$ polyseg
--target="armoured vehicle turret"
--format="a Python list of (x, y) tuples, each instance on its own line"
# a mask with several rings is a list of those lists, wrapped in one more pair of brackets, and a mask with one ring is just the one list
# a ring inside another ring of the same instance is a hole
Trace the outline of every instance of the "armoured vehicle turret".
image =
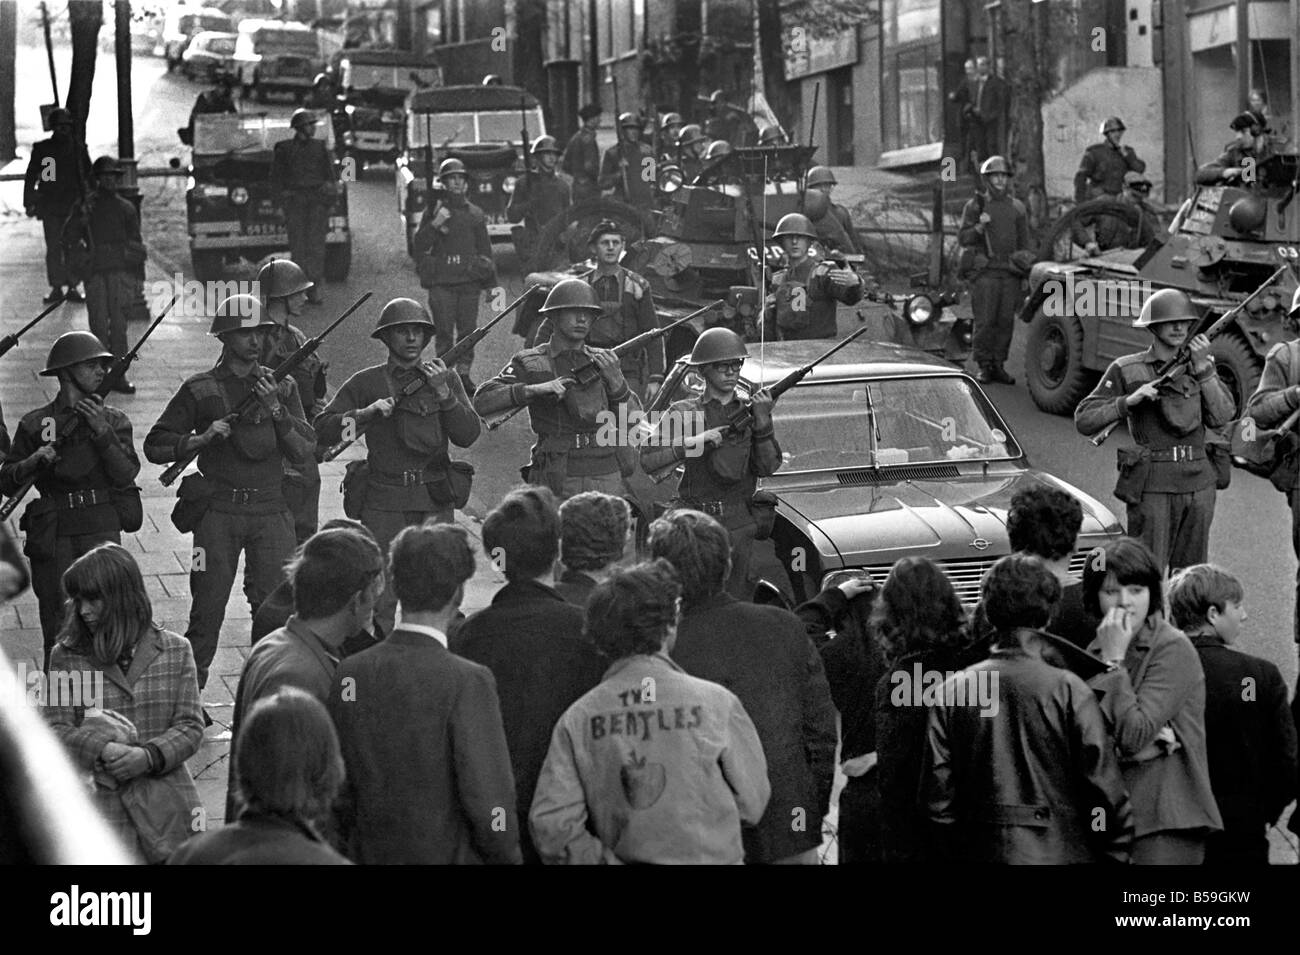
[[(1102, 199), (1080, 205), (1055, 226), (1030, 274), (1031, 294), (1019, 316), (1030, 325), (1026, 349), (1026, 378), (1032, 398), (1042, 410), (1069, 415), (1115, 357), (1147, 348), (1150, 340), (1146, 332), (1130, 326), (1148, 296), (1164, 287), (1185, 290), (1205, 318), (1222, 316), (1268, 280), (1284, 262), (1296, 263), (1300, 248), (1300, 203), (1295, 202), (1300, 157), (1291, 154), (1273, 156), (1255, 168), (1255, 181), (1238, 185), (1198, 186), (1182, 206), (1168, 230), (1159, 230), (1154, 241), (1139, 249), (1120, 248), (1077, 258), (1079, 226), (1089, 218), (1120, 217), (1134, 226), (1138, 213), (1131, 204)], [(1219, 374), (1241, 409), (1258, 383), (1265, 355), (1277, 342), (1297, 338), (1297, 332), (1284, 320), (1296, 283), (1295, 268), (1284, 273), (1214, 339), (1212, 351)]]

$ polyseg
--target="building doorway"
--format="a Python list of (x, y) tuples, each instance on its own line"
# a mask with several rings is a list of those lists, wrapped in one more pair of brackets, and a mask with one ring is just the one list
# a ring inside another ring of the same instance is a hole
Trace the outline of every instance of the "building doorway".
[(845, 67), (827, 73), (828, 111), (828, 133), (827, 148), (824, 154), (831, 165), (844, 166), (854, 166), (854, 121), (852, 67)]

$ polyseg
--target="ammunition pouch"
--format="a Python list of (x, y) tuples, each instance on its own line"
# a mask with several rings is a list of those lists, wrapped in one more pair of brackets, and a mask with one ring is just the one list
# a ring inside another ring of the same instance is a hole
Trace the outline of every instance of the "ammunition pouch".
[(126, 488), (115, 488), (111, 490), (111, 500), (118, 517), (121, 532), (132, 533), (140, 530), (143, 524), (143, 509), (141, 495), (141, 490), (138, 486), (132, 485)]
[(755, 492), (749, 503), (749, 509), (756, 523), (754, 538), (757, 542), (771, 538), (775, 525), (777, 498), (772, 492), (760, 490)]
[(171, 518), (173, 525), (182, 533), (192, 533), (209, 509), (214, 489), (211, 482), (201, 474), (191, 474), (183, 478), (178, 488), (177, 502), (172, 511)]
[(1149, 450), (1144, 447), (1138, 446), (1117, 449), (1117, 464), (1119, 475), (1114, 492), (1115, 497), (1126, 504), (1133, 505), (1139, 504), (1149, 478), (1151, 463)]
[(475, 470), (468, 462), (454, 461), (449, 463), (442, 476), (426, 482), (426, 487), (431, 501), (436, 509), (450, 507), (463, 510), (469, 499)]
[(56, 510), (51, 507), (43, 507), (38, 499), (27, 507), (19, 523), (19, 527), (25, 533), (24, 553), (32, 563), (53, 560), (55, 556), (58, 519)]
[(1232, 460), (1229, 447), (1226, 438), (1219, 438), (1207, 435), (1205, 446), (1206, 456), (1214, 470), (1216, 481), (1215, 486), (1217, 490), (1225, 490), (1230, 486), (1232, 474)]
[(369, 462), (363, 459), (350, 462), (345, 466), (345, 473), (341, 484), (344, 512), (347, 517), (359, 521), (366, 502), (369, 484)]

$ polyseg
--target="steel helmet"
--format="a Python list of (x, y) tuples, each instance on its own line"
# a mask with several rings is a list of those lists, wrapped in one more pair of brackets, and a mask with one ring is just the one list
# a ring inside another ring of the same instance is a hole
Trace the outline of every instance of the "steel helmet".
[(687, 363), (692, 366), (699, 366), (724, 361), (743, 359), (747, 357), (747, 350), (743, 338), (732, 330), (720, 326), (705, 330), (696, 340)]
[(46, 366), (39, 374), (43, 376), (53, 376), (59, 370), (84, 361), (95, 359), (113, 359), (113, 354), (105, 348), (98, 337), (88, 331), (70, 331), (62, 334), (54, 342), (47, 357)]
[(660, 124), (662, 129), (673, 126), (681, 127), (684, 123), (684, 119), (680, 113), (676, 112), (670, 112), (663, 116)]
[(1126, 131), (1126, 126), (1118, 117), (1112, 116), (1104, 120), (1100, 126), (1100, 133), (1103, 137), (1113, 131)]
[(544, 314), (554, 311), (569, 309), (578, 309), (598, 312), (602, 310), (597, 293), (591, 285), (581, 279), (575, 278), (568, 278), (559, 282), (552, 288), (539, 312)]
[(535, 140), (531, 147), (530, 154), (534, 156), (542, 152), (562, 153), (555, 137), (548, 135), (544, 135)]
[(1167, 288), (1156, 292), (1147, 299), (1142, 308), (1139, 316), (1131, 325), (1135, 328), (1144, 328), (1160, 323), (1176, 321), (1197, 321), (1200, 317), (1187, 294), (1179, 289)]
[(697, 124), (692, 123), (682, 127), (678, 134), (677, 141), (677, 145), (683, 148), (695, 143), (706, 139), (701, 127)]
[(315, 114), (310, 110), (302, 108), (298, 108), (293, 113), (290, 120), (290, 126), (295, 129), (300, 128), (305, 125), (316, 125), (319, 121)]
[(437, 176), (440, 180), (448, 177), (454, 175), (468, 176), (466, 168), (464, 164), (460, 159), (454, 158), (447, 158), (442, 161), (438, 167)]
[(313, 80), (313, 87), (319, 87), (323, 85), (332, 85), (332, 78), (327, 74), (323, 72), (317, 74)]
[(481, 86), (498, 86), (503, 85), (502, 78), (497, 74), (489, 74), (484, 76)]
[(1230, 123), (1230, 129), (1234, 131), (1244, 130), (1254, 128), (1263, 129), (1267, 124), (1265, 119), (1261, 114), (1251, 110), (1247, 110), (1237, 115)]
[(993, 173), (1000, 173), (1011, 175), (1011, 169), (1009, 164), (1005, 157), (998, 155), (993, 155), (984, 161), (979, 170), (981, 175), (987, 175)]
[(265, 327), (278, 327), (278, 323), (267, 315), (260, 300), (253, 295), (241, 294), (228, 297), (221, 302), (215, 310), (211, 327), (208, 334), (219, 338), (227, 333)]
[(70, 125), (75, 125), (75, 119), (71, 111), (65, 108), (61, 108), (52, 109), (48, 115), (48, 123), (50, 130), (61, 124)]
[(637, 115), (631, 112), (624, 112), (618, 115), (618, 127), (634, 127), (640, 129), (642, 126), (642, 121)]
[(285, 259), (277, 259), (267, 263), (258, 272), (257, 279), (262, 299), (266, 301), (283, 298), (306, 291), (315, 285), (306, 276), (302, 269), (293, 261)]
[(732, 149), (730, 143), (724, 140), (715, 140), (709, 145), (704, 154), (703, 159), (710, 160), (722, 157), (731, 153)]
[(1298, 287), (1294, 293), (1290, 309), (1288, 313), (1289, 317), (1295, 317), (1300, 311), (1300, 287)]
[(375, 328), (370, 337), (374, 339), (382, 339), (384, 330), (397, 326), (411, 324), (427, 327), (429, 335), (433, 333), (435, 326), (428, 309), (420, 303), (410, 298), (401, 297), (389, 301), (382, 310)]
[(817, 239), (818, 235), (808, 217), (799, 213), (789, 213), (781, 218), (773, 235), (774, 240), (787, 236), (802, 236), (811, 239)]
[(98, 176), (106, 174), (121, 174), (121, 169), (118, 160), (111, 156), (104, 155), (97, 158), (92, 165), (92, 171), (94, 175)]
[(758, 141), (760, 145), (765, 145), (780, 144), (783, 139), (783, 132), (781, 128), (774, 124), (763, 126), (759, 134)]
[(832, 171), (829, 167), (822, 165), (817, 165), (810, 168), (807, 173), (806, 184), (809, 188), (825, 184), (836, 185), (837, 181)]
[(709, 96), (708, 101), (713, 105), (718, 105), (725, 104), (726, 100), (724, 91), (721, 89), (715, 89)]

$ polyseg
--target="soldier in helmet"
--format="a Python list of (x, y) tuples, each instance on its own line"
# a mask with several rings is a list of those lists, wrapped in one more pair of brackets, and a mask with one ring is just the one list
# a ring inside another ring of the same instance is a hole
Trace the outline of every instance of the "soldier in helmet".
[(519, 177), (506, 210), (507, 219), (512, 222), (524, 222), (516, 241), (517, 250), (524, 261), (530, 261), (540, 232), (551, 219), (567, 210), (571, 202), (571, 191), (568, 183), (557, 175), (556, 169), (561, 152), (553, 136), (541, 136), (533, 143), (530, 151), (537, 168)]
[(681, 114), (677, 112), (669, 112), (663, 116), (660, 125), (660, 142), (661, 154), (657, 157), (660, 164), (677, 164), (677, 142), (684, 125), (684, 120)]
[(311, 89), (304, 98), (302, 104), (304, 108), (311, 110), (328, 110), (335, 106), (336, 100), (336, 92), (333, 77), (322, 71), (315, 76)]
[(649, 210), (654, 198), (653, 186), (655, 174), (652, 149), (641, 141), (642, 123), (635, 113), (625, 112), (618, 117), (619, 142), (606, 150), (601, 162), (599, 185), (602, 191), (612, 190), (615, 197), (639, 209)]
[[(329, 445), (364, 432), (367, 450), (365, 471), (349, 466), (345, 498), (357, 499), (348, 514), (368, 526), (384, 553), (402, 528), (430, 521), (451, 522), (455, 507), (465, 507), (472, 469), (450, 461), (448, 443), (468, 449), (479, 437), (481, 426), (461, 377), (435, 357), (423, 357), (423, 352), (435, 335), (435, 324), (424, 306), (409, 298), (395, 298), (384, 307), (372, 336), (388, 347), (387, 361), (361, 370), (348, 379), (314, 422), (319, 440)], [(376, 614), (386, 632), (392, 629), (396, 600), (389, 589), (377, 603)]]
[[(649, 282), (639, 274), (620, 265), (627, 240), (623, 226), (612, 220), (602, 220), (589, 232), (588, 245), (597, 267), (581, 277), (597, 291), (602, 313), (592, 323), (586, 341), (589, 348), (612, 349), (635, 336), (654, 329), (658, 326), (655, 307)], [(654, 341), (638, 354), (621, 356), (621, 365), (625, 379), (637, 397), (648, 403), (654, 399), (664, 378), (665, 359), (662, 338)], [(551, 323), (544, 319), (537, 333), (538, 341), (548, 337), (552, 329)]]
[[(481, 292), (495, 283), (496, 274), (484, 211), (467, 199), (469, 180), (466, 168), (459, 158), (447, 158), (439, 165), (438, 178), (446, 193), (426, 206), (414, 236), (414, 251), (420, 266), (421, 285), (429, 290), (429, 304), (436, 330), (436, 351), (441, 354), (476, 328)], [(456, 371), (466, 378), (465, 388), (472, 392), (474, 386), (469, 377), (474, 356), (472, 351), (457, 362)]]
[[(1235, 410), (1232, 396), (1217, 375), (1207, 336), (1198, 334), (1187, 341), (1200, 316), (1184, 291), (1164, 288), (1148, 298), (1133, 326), (1149, 330), (1153, 340), (1148, 350), (1118, 358), (1109, 367), (1095, 390), (1079, 404), (1074, 414), (1078, 431), (1089, 437), (1113, 422), (1126, 421), (1137, 447), (1119, 449), (1119, 480), (1114, 494), (1128, 505), (1128, 535), (1142, 540), (1169, 571), (1205, 562), (1216, 494), (1216, 472), (1205, 451), (1206, 430), (1227, 426)], [(1156, 386), (1157, 369), (1187, 343), (1193, 363), (1165, 386)]]
[(695, 182), (702, 168), (704, 152), (710, 144), (708, 139), (697, 124), (687, 124), (681, 129), (677, 141), (677, 149), (678, 163), (682, 170), (685, 183)]
[(769, 124), (763, 126), (760, 130), (758, 136), (758, 145), (767, 147), (784, 145), (788, 142), (788, 138), (784, 130), (777, 124)]
[(323, 141), (315, 138), (314, 133), (319, 121), (314, 113), (305, 109), (294, 110), (290, 121), (295, 133), (294, 138), (275, 143), (271, 173), (271, 187), (284, 212), (291, 256), (312, 283), (307, 301), (315, 305), (322, 302), (321, 285), (323, 281), (329, 217), (338, 189), (338, 173)]
[(64, 600), (61, 578), (73, 561), (104, 541), (119, 543), (125, 517), (127, 531), (139, 530), (142, 513), (134, 480), (141, 468), (133, 444), (131, 423), (125, 413), (104, 403), (97, 393), (113, 356), (94, 334), (76, 330), (62, 334), (52, 346), (42, 376), (57, 377), (58, 393), (54, 400), (22, 416), (0, 471), (0, 492), (11, 496), (32, 479), (41, 497), (29, 503), (20, 524), (27, 534), (24, 551), (31, 562), (32, 586), (38, 599), (46, 662), (62, 623)]
[[(292, 261), (281, 259), (269, 262), (260, 269), (257, 280), (265, 315), (273, 324), (266, 326), (262, 352), (259, 359), (262, 365), (274, 369), (298, 350), (309, 338), (290, 322), (290, 318), (299, 314), (312, 284), (300, 267)], [(296, 537), (299, 545), (317, 530), (321, 480), (317, 460), (313, 456), (300, 466), (286, 466), (285, 490), (294, 518)], [(322, 408), (327, 390), (326, 365), (315, 353), (297, 365), (292, 374), (297, 385), (306, 420), (311, 421)]]
[(1014, 384), (1015, 380), (1004, 368), (1014, 331), (1014, 317), (1021, 300), (1021, 279), (1032, 262), (1027, 214), (1024, 204), (1009, 193), (1011, 170), (1005, 158), (993, 155), (979, 167), (987, 189), (966, 202), (958, 237), (962, 252), (959, 271), (970, 283), (975, 330), (973, 344), (974, 358), (979, 369), (976, 376), (981, 383)]
[(552, 331), (549, 340), (515, 354), (499, 375), (483, 383), (474, 396), (474, 408), (483, 418), (527, 406), (531, 425), (537, 437), (531, 451), (530, 465), (520, 471), (530, 484), (545, 485), (562, 500), (579, 493), (594, 490), (622, 497), (623, 479), (635, 469), (635, 460), (628, 460), (629, 445), (601, 440), (610, 422), (626, 421), (640, 406), (623, 375), (619, 359), (613, 352), (588, 346), (585, 340), (603, 310), (595, 289), (585, 281), (573, 277), (556, 283), (540, 312), (551, 321)]
[(1267, 122), (1263, 116), (1253, 111), (1246, 111), (1237, 115), (1229, 125), (1236, 137), (1216, 160), (1201, 166), (1196, 173), (1195, 182), (1200, 185), (1214, 185), (1235, 184), (1248, 186), (1258, 181), (1258, 167), (1274, 154), (1266, 132)]
[(727, 102), (724, 90), (718, 89), (713, 91), (707, 99), (708, 113), (704, 126), (704, 132), (711, 140), (724, 140), (737, 146), (744, 147), (756, 144), (758, 140), (758, 128), (752, 117), (744, 110)]
[(852, 270), (809, 256), (809, 247), (818, 236), (809, 218), (799, 213), (789, 213), (778, 222), (772, 238), (779, 240), (787, 256), (787, 267), (773, 274), (771, 291), (765, 304), (766, 336), (786, 340), (833, 338), (837, 333), (837, 303), (852, 305), (862, 299), (863, 287), (860, 277)]
[(601, 165), (601, 155), (596, 140), (596, 132), (602, 111), (597, 104), (586, 104), (578, 110), (582, 125), (566, 145), (561, 164), (562, 171), (573, 179), (572, 193), (573, 203), (600, 196), (598, 181)]
[(725, 589), (734, 597), (749, 601), (754, 591), (750, 571), (752, 549), (757, 527), (753, 503), (758, 478), (772, 475), (779, 469), (783, 458), (772, 425), (773, 398), (765, 388), (748, 401), (753, 413), (752, 423), (736, 431), (728, 423), (742, 412), (746, 400), (736, 389), (747, 352), (743, 339), (727, 328), (710, 328), (699, 336), (688, 360), (705, 382), (702, 394), (674, 402), (658, 423), (656, 434), (641, 447), (641, 466), (649, 474), (683, 461), (685, 466), (672, 506), (702, 511), (716, 518), (728, 530), (731, 540), (731, 569)]
[[(97, 158), (92, 168), (97, 187), (89, 207), (89, 230), (93, 252), (85, 280), (88, 321), (91, 330), (109, 349), (115, 357), (120, 357), (128, 351), (126, 331), (130, 311), (143, 298), (143, 268), (146, 258), (146, 250), (142, 239), (139, 213), (135, 204), (118, 193), (121, 170), (115, 158), (105, 156)], [(115, 392), (132, 395), (137, 389), (123, 376), (112, 385)]]
[(1118, 117), (1109, 117), (1099, 126), (1103, 141), (1089, 146), (1084, 153), (1074, 181), (1076, 202), (1105, 197), (1117, 198), (1122, 193), (1125, 174), (1129, 172), (1144, 173), (1146, 166), (1145, 162), (1138, 157), (1132, 147), (1120, 145), (1126, 127)]
[[(847, 209), (843, 206), (830, 201), (826, 216), (812, 218), (816, 226), (818, 234), (827, 248), (860, 255), (864, 252), (855, 226)], [(831, 169), (818, 164), (807, 171), (806, 189), (819, 191), (825, 194), (829, 201), (837, 181)]]
[(1154, 238), (1156, 229), (1159, 224), (1159, 214), (1147, 201), (1152, 185), (1143, 173), (1130, 171), (1124, 174), (1124, 188), (1119, 200), (1134, 208), (1137, 218), (1136, 225), (1130, 225), (1126, 219), (1116, 216), (1104, 215), (1091, 222), (1081, 222), (1073, 231), (1073, 241), (1084, 248), (1088, 255), (1094, 255), (1104, 250), (1119, 248), (1138, 248), (1147, 246)]
[(47, 305), (62, 300), (65, 295), (69, 301), (80, 302), (82, 297), (67, 269), (62, 241), (64, 225), (81, 196), (81, 188), (89, 183), (91, 164), (86, 148), (76, 139), (74, 115), (68, 110), (60, 108), (50, 112), (49, 121), (53, 134), (50, 138), (34, 143), (25, 176), (23, 201), (27, 217), (39, 218), (42, 223), (46, 247), (45, 266), (51, 290), (44, 300)]
[[(1243, 415), (1252, 419), (1259, 431), (1279, 427), (1300, 405), (1300, 338), (1274, 344), (1267, 354), (1258, 386), (1246, 404)], [(1292, 540), (1294, 553), (1300, 558), (1300, 479), (1300, 470), (1292, 478), (1288, 499), (1292, 517)], [(1294, 292), (1286, 323), (1293, 329), (1300, 325), (1300, 287)], [(1300, 644), (1300, 567), (1296, 579), (1296, 598), (1294, 622), (1295, 640)]]
[(213, 76), (214, 86), (198, 94), (192, 108), (186, 129), (188, 134), (183, 139), (191, 146), (196, 116), (208, 114), (234, 114), (238, 112), (233, 90), (238, 81), (236, 76), (228, 70), (218, 69)]
[[(303, 411), (296, 383), (291, 375), (276, 383), (271, 370), (260, 363), (268, 328), (274, 325), (255, 296), (235, 295), (218, 304), (209, 334), (221, 341), (222, 353), (214, 368), (188, 378), (175, 393), (144, 441), (144, 454), (151, 463), (168, 464), (198, 449), (198, 472), (182, 479), (173, 521), (183, 533), (193, 531), (194, 560), (190, 577), (192, 603), (186, 636), (193, 646), (200, 687), (206, 684), (241, 552), (245, 559), (244, 592), (254, 612), (279, 581), (283, 565), (295, 548), (294, 520), (284, 495), (283, 481), (286, 465), (301, 467), (313, 454), (316, 439)], [(228, 416), (250, 394), (257, 395), (253, 407), (233, 422)]]

